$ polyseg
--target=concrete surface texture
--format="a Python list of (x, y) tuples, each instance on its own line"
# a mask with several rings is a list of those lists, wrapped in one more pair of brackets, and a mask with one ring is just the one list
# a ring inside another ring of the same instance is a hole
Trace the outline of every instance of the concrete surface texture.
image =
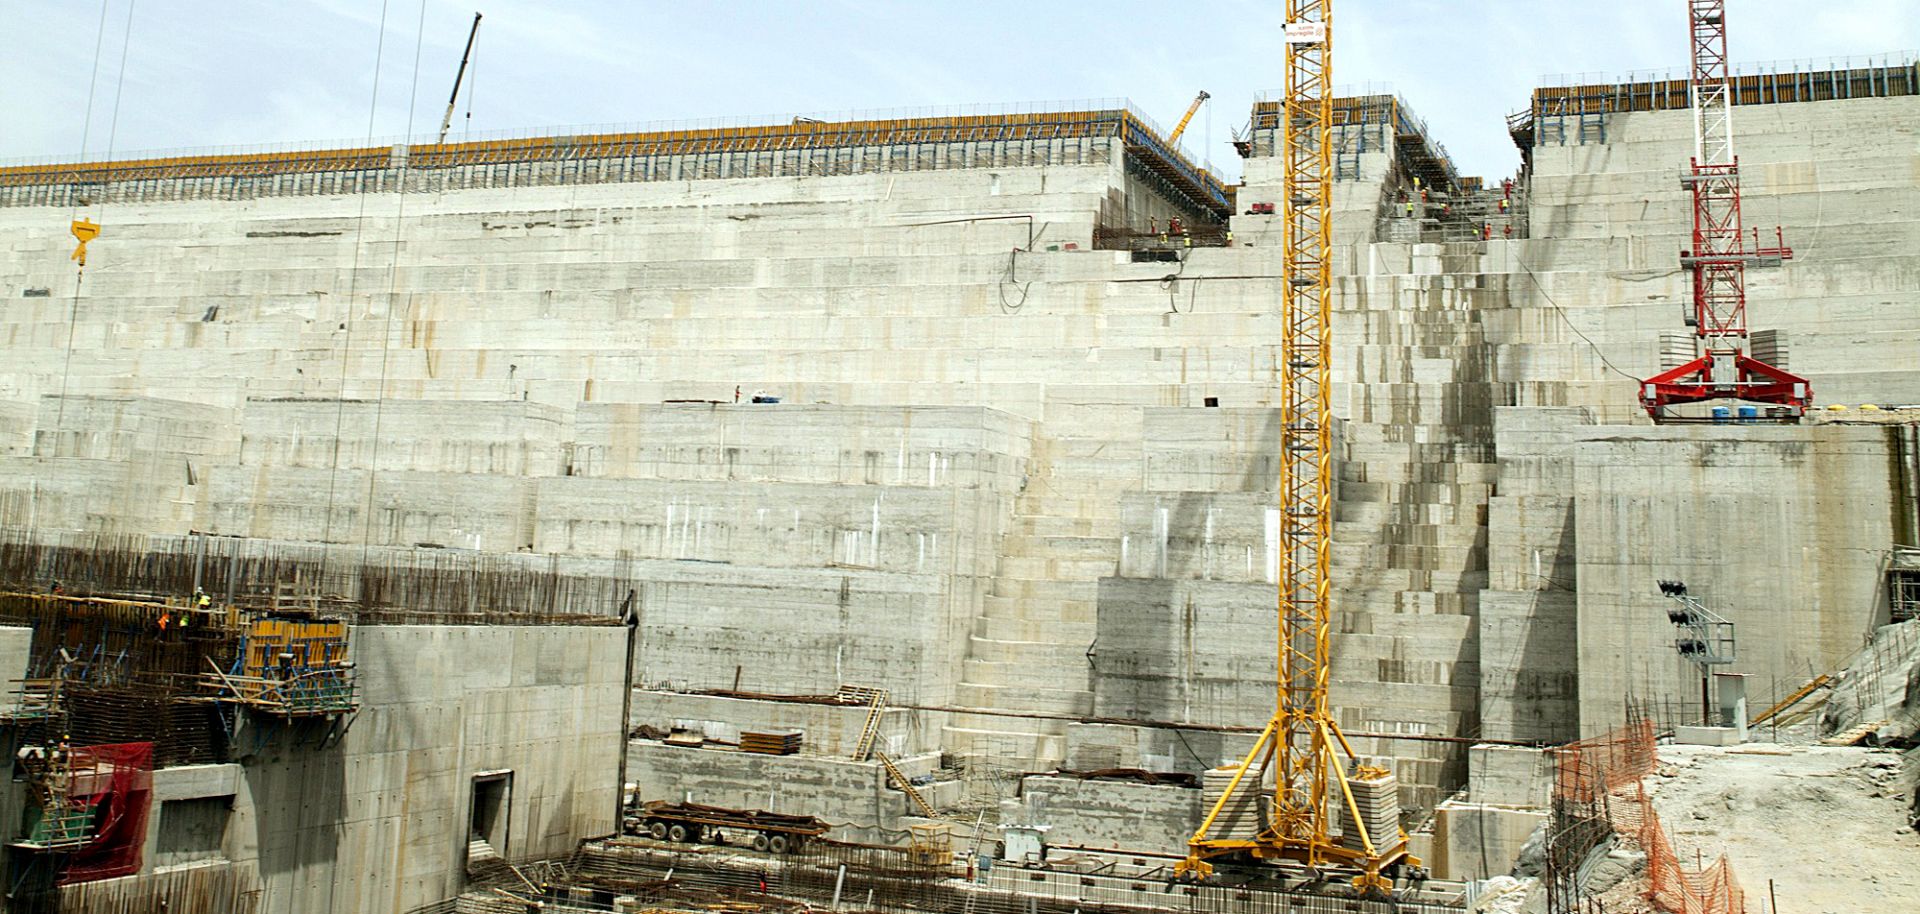
[(625, 629), (617, 626), (479, 626), (361, 625), (351, 633), (363, 703), (354, 724), (337, 746), (315, 750), (315, 734), (283, 726), (273, 733), (242, 733), (252, 753), (235, 763), (164, 768), (154, 773), (142, 875), (94, 885), (103, 898), (186, 868), (204, 880), (228, 869), (258, 891), (256, 910), (264, 912), (400, 912), (453, 896), (463, 888), (477, 778), (504, 779), (502, 853), (516, 859), (569, 853), (581, 838), (613, 830), (619, 794), (606, 774), (619, 766)]
[[(211, 532), (383, 546), (416, 544), (583, 561), (632, 582), (642, 635), (634, 674), (644, 687), (826, 694), (842, 683), (878, 686), (940, 711), (903, 728), (912, 748), (1020, 773), (1099, 756), (1198, 768), (1232, 757), (1231, 739), (1187, 747), (1071, 724), (1087, 716), (1257, 728), (1272, 711), (1275, 396), (1283, 264), (1272, 217), (1234, 215), (1235, 246), (1193, 248), (1180, 263), (1134, 263), (1127, 252), (1093, 249), (1096, 228), (1140, 228), (1172, 207), (1111, 148), (1093, 154), (880, 173), (731, 177), (339, 194), (294, 182), (238, 199), (120, 202), (101, 209), (83, 293), (76, 298), (64, 207), (0, 207), (0, 522), (93, 532)], [(1393, 767), (1410, 817), (1432, 809), (1470, 776), (1462, 745), (1390, 736), (1559, 740), (1604, 729), (1634, 700), (1682, 708), (1691, 694), (1654, 581), (1678, 576), (1737, 624), (1756, 707), (1843, 659), (1884, 615), (1881, 558), (1902, 530), (1912, 457), (1885, 427), (1645, 426), (1633, 398), (1688, 295), (1675, 259), (1688, 219), (1676, 178), (1692, 146), (1685, 112), (1611, 115), (1607, 131), (1541, 140), (1523, 186), (1532, 224), (1513, 238), (1439, 244), (1392, 213), (1415, 167), (1386, 135), (1345, 129), (1334, 210), (1335, 708), (1367, 760)], [(1920, 403), (1920, 269), (1911, 146), (1920, 97), (1758, 106), (1739, 121), (1751, 219), (1786, 223), (1796, 258), (1750, 278), (1753, 325), (1784, 330), (1821, 403)], [(1243, 202), (1274, 198), (1275, 161), (1249, 158)]]

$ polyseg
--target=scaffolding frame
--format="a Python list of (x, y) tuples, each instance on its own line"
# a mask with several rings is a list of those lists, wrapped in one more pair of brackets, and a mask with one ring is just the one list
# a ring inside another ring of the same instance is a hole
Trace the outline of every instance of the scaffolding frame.
[[(826, 174), (922, 170), (932, 167), (997, 167), (1017, 158), (1020, 164), (1053, 164), (1050, 149), (1066, 141), (1118, 140), (1130, 164), (1164, 182), (1165, 188), (1201, 212), (1223, 219), (1232, 209), (1224, 183), (1208, 168), (1191, 160), (1148, 120), (1128, 107), (1100, 109), (834, 121), (797, 118), (791, 123), (630, 132), (601, 132), (473, 141), (211, 155), (163, 156), (107, 162), (36, 164), (0, 167), (0, 189), (70, 187), (100, 193), (113, 184), (151, 193), (157, 181), (210, 180), (215, 192), (255, 189), (260, 178), (292, 179), (294, 188), (319, 193), (399, 191), (403, 172), (410, 190), (418, 182), (446, 182), (455, 170), (487, 172), (485, 185), (516, 182), (529, 169), (558, 183)], [(28, 194), (26, 203), (49, 202), (54, 194)]]

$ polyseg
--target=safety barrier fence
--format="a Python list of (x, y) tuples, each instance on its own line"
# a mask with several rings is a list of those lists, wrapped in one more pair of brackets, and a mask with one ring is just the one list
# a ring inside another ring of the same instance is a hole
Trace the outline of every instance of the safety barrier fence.
[(1724, 855), (1692, 871), (1683, 865), (1655, 810), (1642, 782), (1636, 782), (1610, 809), (1615, 832), (1633, 837), (1647, 854), (1651, 901), (1670, 914), (1744, 914), (1744, 898), (1729, 861)]
[(1653, 771), (1656, 758), (1653, 722), (1641, 720), (1597, 737), (1571, 743), (1553, 750), (1556, 767), (1555, 800), (1586, 804), (1595, 803), (1614, 791), (1638, 782)]
[(1730, 863), (1724, 856), (1691, 868), (1683, 864), (1653, 805), (1644, 782), (1657, 763), (1654, 724), (1642, 718), (1612, 732), (1552, 750), (1556, 765), (1553, 819), (1548, 837), (1546, 886), (1551, 914), (1589, 910), (1577, 881), (1586, 858), (1605, 841), (1605, 831), (1633, 840), (1648, 855), (1648, 900), (1669, 914), (1745, 914), (1744, 897)]

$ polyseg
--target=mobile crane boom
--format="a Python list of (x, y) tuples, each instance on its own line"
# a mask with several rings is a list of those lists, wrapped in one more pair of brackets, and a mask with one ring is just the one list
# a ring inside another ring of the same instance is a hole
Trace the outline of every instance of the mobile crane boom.
[(1199, 92), (1197, 96), (1176, 126), (1168, 135), (1167, 140), (1169, 145), (1177, 144), (1179, 138), (1185, 131), (1195, 114), (1202, 104), (1210, 98), (1210, 94), (1204, 90)]
[(454, 84), (438, 134), (437, 143), (444, 144), (454, 115), (458, 95), (469, 61), (474, 42), (482, 17), (481, 12), (476, 12), (459, 66)]

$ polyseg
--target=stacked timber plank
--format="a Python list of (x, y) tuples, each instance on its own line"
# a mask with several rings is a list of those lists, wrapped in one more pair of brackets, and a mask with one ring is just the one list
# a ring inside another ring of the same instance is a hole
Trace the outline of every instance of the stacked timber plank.
[(803, 740), (803, 732), (795, 730), (773, 732), (763, 732), (741, 731), (740, 750), (746, 752), (774, 755), (792, 755), (800, 750)]

